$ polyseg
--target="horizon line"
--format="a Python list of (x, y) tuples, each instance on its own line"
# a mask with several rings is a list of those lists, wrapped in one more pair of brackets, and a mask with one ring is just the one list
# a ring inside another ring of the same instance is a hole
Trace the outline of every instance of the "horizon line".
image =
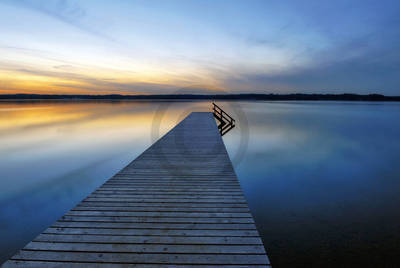
[(103, 100), (111, 99), (115, 100), (132, 99), (187, 99), (210, 100), (214, 99), (223, 100), (333, 100), (356, 101), (400, 101), (400, 96), (388, 96), (375, 93), (367, 94), (345, 93), (336, 94), (332, 93), (290, 93), (286, 94), (272, 93), (248, 93), (226, 94), (144, 94), (137, 95), (109, 94), (41, 94), (19, 93), (14, 94), (0, 94), (0, 100), (38, 100), (42, 99), (49, 100), (53, 99), (57, 100), (80, 99), (105, 99)]

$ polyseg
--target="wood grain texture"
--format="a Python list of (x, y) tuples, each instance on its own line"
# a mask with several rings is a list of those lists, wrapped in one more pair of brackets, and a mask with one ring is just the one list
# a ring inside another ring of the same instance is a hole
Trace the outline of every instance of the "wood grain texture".
[(154, 267), (271, 267), (267, 256), (218, 129), (212, 113), (192, 113), (133, 161), (83, 200), (5, 263), (2, 267), (107, 267), (111, 266)]

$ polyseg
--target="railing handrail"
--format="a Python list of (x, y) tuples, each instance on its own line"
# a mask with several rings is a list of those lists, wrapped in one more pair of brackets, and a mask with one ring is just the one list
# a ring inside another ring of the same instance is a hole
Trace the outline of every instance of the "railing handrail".
[(223, 110), (218, 105), (213, 102), (213, 106), (214, 104), (213, 110), (216, 110), (217, 107), (220, 111), (218, 112), (222, 115), (220, 116), (224, 116), (226, 115), (231, 121), (235, 122), (235, 119), (234, 119), (228, 114)]
[(228, 114), (224, 111), (223, 112), (222, 108), (217, 105), (213, 102), (212, 101), (213, 107), (213, 112), (214, 116), (219, 122), (218, 128), (220, 132), (221, 136), (222, 136), (228, 132), (233, 128), (235, 127), (235, 120)]

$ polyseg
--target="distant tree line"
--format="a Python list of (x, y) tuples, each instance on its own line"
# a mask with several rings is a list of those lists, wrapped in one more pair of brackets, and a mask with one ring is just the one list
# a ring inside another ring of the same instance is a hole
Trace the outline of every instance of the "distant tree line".
[(191, 94), (140, 95), (121, 95), (117, 94), (101, 95), (61, 95), (39, 94), (0, 94), (0, 99), (5, 100), (257, 100), (280, 101), (286, 100), (291, 101), (301, 100), (308, 101), (387, 101), (400, 101), (400, 96), (387, 96), (379, 94), (370, 94), (366, 95), (354, 94), (217, 94), (213, 95)]

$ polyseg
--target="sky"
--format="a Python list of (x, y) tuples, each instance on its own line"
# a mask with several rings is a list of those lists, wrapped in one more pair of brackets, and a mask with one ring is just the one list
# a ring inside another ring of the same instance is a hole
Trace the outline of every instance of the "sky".
[(400, 1), (396, 0), (267, 0), (259, 1), (213, 0), (149, 1), (115, 0), (111, 1), (95, 0), (76, 1), (70, 0), (0, 0), (0, 94), (27, 93), (50, 94), (160, 94), (183, 93), (345, 93), (400, 95)]

